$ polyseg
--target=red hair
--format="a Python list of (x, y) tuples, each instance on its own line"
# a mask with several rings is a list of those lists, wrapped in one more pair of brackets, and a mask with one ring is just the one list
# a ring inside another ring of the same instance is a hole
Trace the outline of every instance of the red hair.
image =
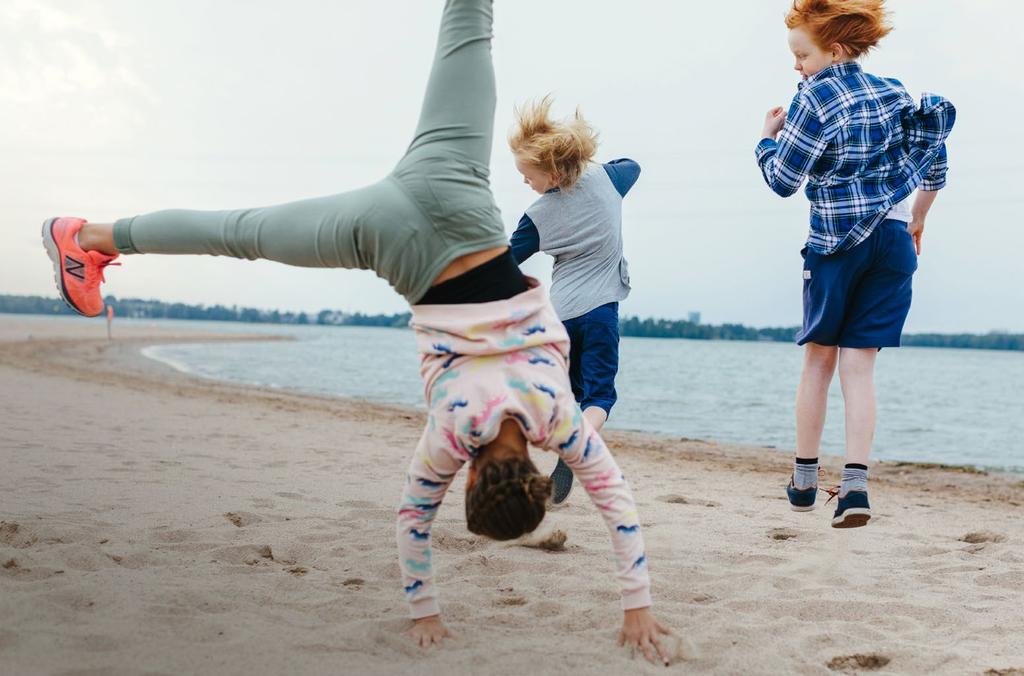
[(794, 0), (792, 8), (786, 16), (785, 23), (788, 28), (804, 28), (818, 47), (828, 51), (834, 43), (841, 45), (851, 58), (857, 58), (873, 47), (892, 30), (888, 12), (884, 6), (885, 0)]

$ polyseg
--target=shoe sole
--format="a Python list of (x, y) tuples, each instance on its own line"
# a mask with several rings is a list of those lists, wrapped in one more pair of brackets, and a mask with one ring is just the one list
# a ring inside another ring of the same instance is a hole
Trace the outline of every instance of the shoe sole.
[(551, 505), (560, 505), (566, 502), (572, 492), (575, 477), (566, 465), (564, 469), (560, 463), (552, 473), (551, 477), (556, 494), (558, 490), (558, 484), (565, 480), (564, 474), (569, 473), (568, 479), (569, 485), (564, 495), (553, 494), (551, 500)]
[(568, 499), (572, 492), (572, 487), (562, 496), (558, 496), (562, 499), (556, 499), (553, 495), (551, 502), (552, 505), (561, 505), (565, 503)]
[(833, 518), (832, 523), (832, 528), (855, 528), (865, 526), (871, 518), (871, 511), (867, 508), (850, 508), (838, 517)]
[(95, 315), (89, 315), (81, 311), (71, 300), (63, 281), (62, 268), (62, 263), (59, 249), (52, 233), (52, 227), (57, 218), (50, 218), (43, 222), (41, 235), (44, 247), (54, 267), (54, 282), (61, 298), (69, 307), (77, 313), (83, 316), (97, 316)]
[(804, 506), (792, 505), (791, 503), (790, 507), (792, 511), (797, 512), (809, 512), (814, 510), (816, 506), (814, 505)]

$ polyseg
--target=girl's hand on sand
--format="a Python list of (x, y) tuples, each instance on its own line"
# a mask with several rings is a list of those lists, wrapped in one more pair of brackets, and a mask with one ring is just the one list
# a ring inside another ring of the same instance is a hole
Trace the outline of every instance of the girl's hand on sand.
[(669, 653), (658, 637), (662, 635), (670, 635), (672, 632), (659, 623), (650, 611), (650, 607), (625, 610), (623, 625), (618, 642), (620, 646), (626, 645), (640, 650), (649, 662), (653, 664), (660, 662), (666, 666), (670, 664)]
[(766, 113), (764, 126), (762, 134), (762, 138), (770, 138), (774, 140), (783, 127), (786, 119), (787, 113), (782, 107), (775, 107)]
[(921, 252), (921, 243), (925, 224), (923, 219), (916, 219), (907, 225), (907, 230), (912, 237), (917, 255), (920, 256)]
[(447, 628), (442, 621), (439, 615), (436, 615), (414, 620), (414, 626), (407, 632), (421, 648), (428, 648), (432, 645), (441, 645), (444, 638), (450, 638), (454, 639), (455, 637)]

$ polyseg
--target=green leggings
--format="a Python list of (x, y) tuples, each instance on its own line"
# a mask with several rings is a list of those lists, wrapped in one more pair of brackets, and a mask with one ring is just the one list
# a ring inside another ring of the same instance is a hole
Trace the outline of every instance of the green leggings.
[(121, 253), (202, 254), (272, 260), (296, 266), (370, 269), (386, 280), (412, 304), (419, 300), (438, 276), (458, 256), (507, 244), (507, 235), (488, 183), (496, 92), (491, 56), (492, 0), (446, 0), (437, 47), (414, 140), (394, 170), (381, 181), (354, 191), (267, 207), (221, 211), (166, 210), (119, 220), (114, 225), (114, 242)]

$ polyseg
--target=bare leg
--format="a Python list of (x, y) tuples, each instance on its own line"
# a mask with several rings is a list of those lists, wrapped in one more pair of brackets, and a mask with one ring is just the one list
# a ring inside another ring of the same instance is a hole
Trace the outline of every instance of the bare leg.
[(845, 407), (846, 463), (867, 464), (872, 444), (876, 421), (876, 403), (873, 380), (873, 373), (878, 351), (873, 348), (861, 349), (841, 348), (839, 352), (839, 372)]
[(805, 354), (803, 370), (798, 388), (796, 403), (796, 457), (810, 459), (818, 457), (822, 433), (826, 415), (828, 389), (835, 371), (839, 350), (833, 346), (825, 346), (809, 342), (805, 348)]
[(118, 253), (113, 236), (113, 224), (109, 223), (96, 223), (86, 222), (82, 227), (78, 235), (79, 246), (86, 251), (98, 251), (107, 255), (113, 255)]

